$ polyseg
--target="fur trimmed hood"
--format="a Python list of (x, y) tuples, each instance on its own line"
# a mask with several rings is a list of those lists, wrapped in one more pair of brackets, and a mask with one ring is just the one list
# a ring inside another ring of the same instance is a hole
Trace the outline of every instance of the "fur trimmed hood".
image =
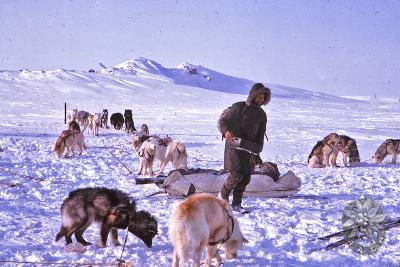
[(254, 101), (257, 96), (261, 94), (265, 94), (265, 100), (263, 104), (261, 105), (265, 105), (269, 103), (271, 99), (271, 90), (263, 85), (262, 83), (257, 83), (253, 85), (246, 100), (246, 104), (250, 106), (250, 105), (254, 104)]

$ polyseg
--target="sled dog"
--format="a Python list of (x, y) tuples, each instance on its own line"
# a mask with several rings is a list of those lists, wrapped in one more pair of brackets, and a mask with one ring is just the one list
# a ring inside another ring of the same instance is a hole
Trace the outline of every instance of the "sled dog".
[[(343, 163), (345, 167), (349, 166), (348, 163), (350, 163), (350, 166), (354, 166), (360, 161), (359, 156), (359, 154), (357, 146), (355, 139), (348, 137), (350, 136), (343, 135), (339, 135), (338, 147), (338, 151), (334, 150), (332, 154), (332, 159), (336, 164), (337, 156), (340, 151), (343, 155)], [(352, 154), (353, 159), (351, 162), (350, 159), (350, 154)], [(357, 159), (358, 157), (358, 161), (357, 163)]]
[(63, 202), (61, 209), (62, 224), (60, 229), (56, 236), (55, 240), (57, 241), (64, 236), (67, 244), (72, 243), (72, 235), (74, 234), (78, 242), (85, 246), (93, 244), (83, 238), (84, 231), (94, 222), (100, 223), (100, 247), (105, 247), (109, 233), (111, 232), (111, 238), (112, 242), (115, 246), (119, 245), (117, 229), (126, 229), (144, 242), (150, 249), (152, 245), (152, 240), (157, 233), (157, 220), (146, 211), (136, 211), (136, 206), (135, 201), (131, 201), (128, 195), (122, 191), (105, 188), (85, 188), (72, 191), (69, 195)]
[(221, 248), (228, 259), (236, 258), (238, 250), (242, 247), (243, 243), (249, 242), (242, 235), (237, 219), (233, 215), (231, 208), (228, 202), (206, 193), (199, 193), (191, 196), (179, 204), (171, 218), (169, 228), (169, 235), (174, 248), (172, 266), (176, 267), (181, 266), (186, 263), (191, 259), (194, 261), (193, 266), (200, 267), (200, 261), (201, 253), (205, 248), (206, 252), (205, 266), (210, 266), (211, 261), (215, 258), (219, 264), (222, 260), (218, 252), (217, 245), (221, 244)]
[(126, 109), (124, 113), (125, 130), (129, 133), (136, 131), (136, 128), (135, 128), (133, 119), (132, 114), (132, 110)]
[(171, 139), (166, 142), (168, 142), (165, 154), (165, 160), (161, 166), (160, 169), (160, 173), (164, 171), (163, 170), (168, 163), (171, 162), (174, 168), (177, 169), (186, 169), (187, 167), (187, 157), (186, 147), (183, 143), (179, 142), (175, 142)]
[(150, 136), (149, 135), (149, 129), (147, 125), (146, 124), (142, 124), (140, 131), (142, 135)]
[[(132, 137), (132, 143), (139, 156), (141, 157), (140, 162), (140, 170), (144, 170), (145, 167), (153, 169), (154, 160), (156, 159), (160, 161), (160, 175), (162, 172), (161, 167), (164, 165), (166, 152), (167, 150), (167, 145), (172, 142), (172, 138), (168, 137), (161, 138), (157, 136), (150, 136), (144, 135), (140, 132), (136, 132)], [(142, 147), (142, 146), (145, 141), (149, 142), (153, 145), (147, 144)], [(154, 145), (154, 150), (153, 148)]]
[(329, 166), (329, 162), (330, 156), (333, 152), (333, 148), (329, 145), (323, 141), (318, 141), (311, 151), (311, 152), (308, 157), (308, 166), (311, 168), (322, 168), (326, 166)]
[(84, 148), (85, 150), (86, 148), (84, 141), (84, 137), (83, 133), (79, 131), (69, 130), (64, 130), (59, 137), (56, 142), (53, 150), (58, 158), (60, 158), (63, 154), (66, 149), (66, 153), (65, 156), (66, 158), (70, 157), (70, 153), (72, 153), (72, 155), (75, 155), (75, 149), (79, 149), (79, 155), (81, 155)]
[(81, 132), (81, 130), (79, 124), (74, 120), (73, 120), (69, 122), (68, 126), (68, 130), (76, 131), (77, 132)]
[(103, 111), (101, 117), (101, 123), (100, 127), (103, 128), (107, 128), (107, 129), (109, 128), (107, 124), (108, 124), (108, 111), (107, 109), (103, 109)]
[(139, 170), (138, 175), (147, 175), (154, 176), (153, 167), (153, 165), (155, 157), (155, 151), (156, 145), (148, 139), (144, 141), (143, 142), (139, 149), (138, 154), (140, 158), (139, 159)]
[(388, 139), (380, 145), (372, 158), (374, 162), (379, 163), (381, 163), (387, 155), (392, 155), (392, 159), (391, 164), (396, 164), (397, 155), (400, 154), (400, 139)]
[(116, 130), (121, 130), (123, 126), (124, 122), (124, 118), (122, 114), (120, 113), (113, 113), (110, 118), (110, 123), (113, 125)]

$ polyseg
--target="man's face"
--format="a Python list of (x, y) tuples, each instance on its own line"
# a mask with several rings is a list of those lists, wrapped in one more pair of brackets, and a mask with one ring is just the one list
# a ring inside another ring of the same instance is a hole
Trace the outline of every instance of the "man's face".
[(264, 102), (265, 100), (265, 95), (263, 94), (261, 94), (257, 96), (254, 101), (257, 105), (261, 106)]

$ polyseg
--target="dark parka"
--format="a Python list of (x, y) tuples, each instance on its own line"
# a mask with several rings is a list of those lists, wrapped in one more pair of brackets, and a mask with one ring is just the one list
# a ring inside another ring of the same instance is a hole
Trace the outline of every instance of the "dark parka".
[[(254, 103), (256, 97), (261, 94), (265, 94), (265, 100), (263, 105), (267, 104), (271, 98), (271, 90), (259, 83), (254, 85), (250, 91), (246, 101), (239, 102), (235, 103), (230, 107), (223, 111), (218, 123), (220, 132), (224, 136), (227, 131), (231, 131), (235, 137), (241, 138), (240, 147), (251, 151), (258, 154), (263, 150), (264, 137), (266, 129), (267, 117), (265, 112), (261, 107)], [(232, 148), (228, 142), (225, 143), (224, 160), (224, 168), (232, 172), (244, 175), (249, 175), (251, 172), (251, 166), (250, 161), (252, 155), (245, 151)]]

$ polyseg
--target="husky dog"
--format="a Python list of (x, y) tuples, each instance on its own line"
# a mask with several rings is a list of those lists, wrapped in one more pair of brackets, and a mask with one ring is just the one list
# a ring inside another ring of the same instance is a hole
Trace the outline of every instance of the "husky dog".
[(126, 109), (124, 113), (125, 123), (125, 130), (130, 133), (137, 130), (135, 128), (133, 119), (132, 114), (132, 110), (130, 110)]
[(113, 113), (110, 118), (110, 123), (113, 125), (116, 130), (121, 130), (124, 123), (124, 118), (122, 114), (120, 113)]
[(70, 157), (70, 152), (72, 152), (72, 155), (75, 155), (75, 151), (76, 147), (79, 151), (80, 156), (81, 155), (84, 148), (85, 150), (86, 148), (84, 141), (84, 137), (82, 133), (83, 132), (79, 132), (72, 130), (64, 130), (59, 137), (56, 142), (53, 150), (58, 158), (60, 158), (63, 154), (65, 149), (67, 150), (65, 156), (66, 158)]
[[(162, 174), (162, 170), (161, 167), (164, 165), (166, 152), (167, 150), (167, 146), (172, 140), (169, 136), (162, 138), (156, 136), (152, 136), (142, 135), (142, 132), (136, 132), (132, 137), (132, 143), (136, 151), (140, 157), (140, 161), (139, 168), (140, 170), (139, 174), (147, 173), (146, 169), (153, 170), (154, 159), (156, 159), (160, 161), (160, 170), (159, 174)], [(146, 143), (143, 147), (144, 142), (149, 142), (150, 144)]]
[(93, 115), (89, 115), (88, 119), (88, 123), (89, 127), (92, 131), (92, 134), (97, 136), (98, 135), (98, 131), (101, 123), (101, 115), (100, 113), (96, 113)]
[(73, 120), (69, 122), (68, 126), (68, 130), (76, 131), (77, 132), (81, 132), (81, 130), (79, 124), (75, 121), (77, 120)]
[(155, 144), (148, 139), (142, 143), (142, 144), (139, 149), (138, 154), (140, 158), (139, 161), (139, 170), (138, 175), (147, 175), (154, 176), (153, 167), (155, 152)]
[(331, 154), (330, 152), (328, 158), (329, 158), (328, 163), (328, 167), (329, 165), (331, 166), (338, 167), (335, 160), (334, 160), (332, 156), (333, 154), (338, 152), (339, 149), (338, 144), (340, 138), (338, 134), (334, 133), (330, 133), (330, 134), (323, 138), (322, 141), (333, 149), (332, 150)]
[(118, 237), (117, 229), (126, 229), (144, 242), (151, 249), (153, 237), (157, 234), (157, 220), (146, 211), (136, 211), (136, 205), (134, 201), (130, 201), (129, 196), (124, 192), (117, 190), (105, 188), (85, 188), (72, 191), (64, 201), (61, 207), (62, 224), (60, 230), (57, 234), (55, 240), (57, 241), (64, 236), (67, 244), (72, 243), (72, 236), (74, 233), (78, 242), (85, 246), (93, 244), (83, 238), (84, 231), (95, 221), (100, 224), (100, 247), (105, 247), (109, 233), (111, 232), (112, 243), (116, 246), (120, 245)]
[(88, 125), (89, 122), (88, 119), (90, 115), (90, 113), (86, 111), (81, 110), (81, 111), (78, 112), (77, 115), (76, 119), (79, 124), (84, 125)]
[(71, 121), (72, 120), (77, 120), (78, 114), (78, 109), (76, 108), (75, 107), (72, 111)]
[(101, 117), (101, 122), (100, 126), (101, 128), (105, 128), (107, 129), (109, 128), (107, 124), (108, 122), (108, 111), (107, 109), (103, 109), (103, 111)]
[(168, 143), (165, 155), (165, 160), (163, 164), (162, 164), (160, 168), (160, 172), (162, 172), (165, 166), (166, 165), (170, 162), (172, 162), (173, 167), (176, 169), (186, 169), (187, 167), (187, 157), (186, 147), (183, 143), (179, 142), (175, 142), (170, 139), (169, 143)]
[(323, 141), (318, 141), (316, 145), (313, 148), (311, 152), (308, 157), (308, 166), (311, 168), (322, 168), (326, 166), (329, 166), (329, 162), (330, 156), (333, 151), (333, 147)]
[(341, 153), (342, 151), (343, 157), (343, 163), (347, 168), (349, 162), (351, 166), (355, 166), (357, 162), (357, 159), (352, 162), (349, 161), (350, 152), (352, 154), (354, 158), (358, 158), (358, 163), (359, 161), (359, 154), (357, 146), (356, 141), (348, 136), (344, 135), (339, 135), (338, 148), (338, 150), (333, 151), (332, 155), (332, 159), (336, 164), (337, 156), (340, 150)]
[(388, 154), (392, 155), (392, 159), (391, 164), (396, 164), (397, 155), (400, 154), (400, 139), (387, 139), (385, 142), (380, 145), (372, 158), (374, 162), (379, 163), (381, 163)]
[(242, 235), (238, 221), (234, 216), (228, 202), (206, 193), (199, 193), (191, 196), (179, 204), (171, 218), (169, 228), (169, 236), (174, 248), (172, 267), (182, 266), (191, 259), (194, 261), (193, 266), (200, 267), (200, 259), (202, 250), (206, 249), (205, 267), (210, 266), (212, 259), (216, 258), (219, 265), (222, 261), (218, 251), (217, 245), (221, 244), (221, 248), (228, 259), (236, 258), (238, 250), (242, 247), (243, 243), (249, 242)]
[(139, 151), (143, 142), (150, 138), (150, 137), (146, 135), (142, 135), (142, 133), (140, 132), (138, 133), (134, 133), (132, 136), (132, 143), (134, 148), (136, 152), (140, 152)]
[(359, 162), (360, 164), (360, 158), (358, 149), (353, 149), (349, 151), (349, 158), (348, 156), (349, 163), (351, 167), (355, 167)]
[(142, 135), (150, 136), (149, 135), (149, 129), (147, 125), (146, 124), (142, 124), (140, 131)]

